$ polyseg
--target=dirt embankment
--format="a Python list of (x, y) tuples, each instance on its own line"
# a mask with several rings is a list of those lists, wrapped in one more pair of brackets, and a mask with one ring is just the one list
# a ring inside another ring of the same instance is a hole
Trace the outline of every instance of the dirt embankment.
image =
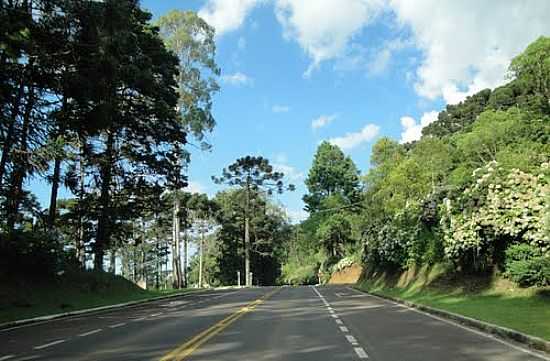
[(357, 264), (352, 265), (332, 274), (328, 284), (355, 284), (359, 279), (363, 271), (363, 267)]

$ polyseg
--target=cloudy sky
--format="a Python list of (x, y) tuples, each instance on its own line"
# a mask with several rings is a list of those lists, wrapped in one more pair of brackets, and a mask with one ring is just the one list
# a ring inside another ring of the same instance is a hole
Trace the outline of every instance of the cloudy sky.
[(172, 9), (195, 10), (217, 30), (217, 62), (222, 69), (221, 90), (215, 97), (214, 113), (219, 125), (210, 137), (214, 147), (210, 153), (194, 152), (190, 171), (191, 189), (214, 194), (218, 188), (209, 179), (236, 158), (249, 154), (260, 154), (267, 157), (297, 185), (297, 192), (279, 197), (295, 220), (303, 216), (301, 197), (305, 191), (303, 181), (318, 143), (328, 139), (349, 154), (364, 173), (368, 168), (371, 145), (381, 136), (390, 136), (402, 142), (418, 139), (422, 128), (436, 119), (438, 113), (446, 104), (458, 102), (468, 95), (484, 88), (492, 88), (505, 82), (509, 61), (540, 35), (550, 35), (550, 0), (448, 0), (157, 0), (142, 0), (142, 5), (157, 17)]

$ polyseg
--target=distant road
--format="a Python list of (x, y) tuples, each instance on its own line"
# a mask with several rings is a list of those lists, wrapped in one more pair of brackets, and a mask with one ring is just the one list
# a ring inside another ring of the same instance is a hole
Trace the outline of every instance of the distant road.
[(502, 341), (444, 320), (438, 319), (390, 302), (366, 295), (345, 286), (327, 287), (271, 287), (237, 290), (221, 290), (187, 295), (174, 299), (159, 301), (132, 308), (64, 319), (0, 332), (0, 360), (113, 361), (152, 360), (222, 360), (235, 361), (286, 360), (305, 361), (338, 360), (411, 361), (523, 361), (550, 360), (550, 358), (526, 350), (514, 344)]

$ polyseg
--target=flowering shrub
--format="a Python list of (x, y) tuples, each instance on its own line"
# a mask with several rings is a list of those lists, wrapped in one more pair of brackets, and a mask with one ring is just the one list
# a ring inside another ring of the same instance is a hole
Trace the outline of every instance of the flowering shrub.
[(548, 203), (550, 167), (548, 163), (541, 164), (538, 174), (531, 174), (515, 169), (506, 174), (494, 161), (474, 171), (475, 182), (473, 186), (465, 191), (459, 198), (453, 201), (447, 199), (442, 208), (441, 226), (444, 234), (445, 254), (451, 260), (465, 263), (474, 262), (475, 267), (486, 264), (492, 260), (495, 249), (504, 249), (510, 242), (527, 243), (536, 248), (544, 255), (550, 255), (550, 241), (548, 235)]

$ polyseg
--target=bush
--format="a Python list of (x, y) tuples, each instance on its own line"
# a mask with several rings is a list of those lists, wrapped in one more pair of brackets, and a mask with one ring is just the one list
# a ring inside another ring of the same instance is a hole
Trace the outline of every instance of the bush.
[(281, 280), (283, 284), (297, 285), (312, 285), (317, 284), (318, 280), (317, 274), (318, 266), (314, 264), (299, 266), (292, 264), (283, 265)]
[(517, 244), (509, 247), (506, 251), (506, 259), (505, 264), (507, 277), (524, 287), (535, 286), (543, 286), (550, 285), (550, 258), (544, 255), (536, 248), (528, 244)]
[(49, 276), (53, 275), (62, 268), (65, 258), (64, 252), (60, 244), (52, 236), (45, 233), (34, 233), (22, 231), (17, 231), (8, 235), (4, 234), (0, 234), (0, 270), (6, 274), (14, 273), (32, 276)]

